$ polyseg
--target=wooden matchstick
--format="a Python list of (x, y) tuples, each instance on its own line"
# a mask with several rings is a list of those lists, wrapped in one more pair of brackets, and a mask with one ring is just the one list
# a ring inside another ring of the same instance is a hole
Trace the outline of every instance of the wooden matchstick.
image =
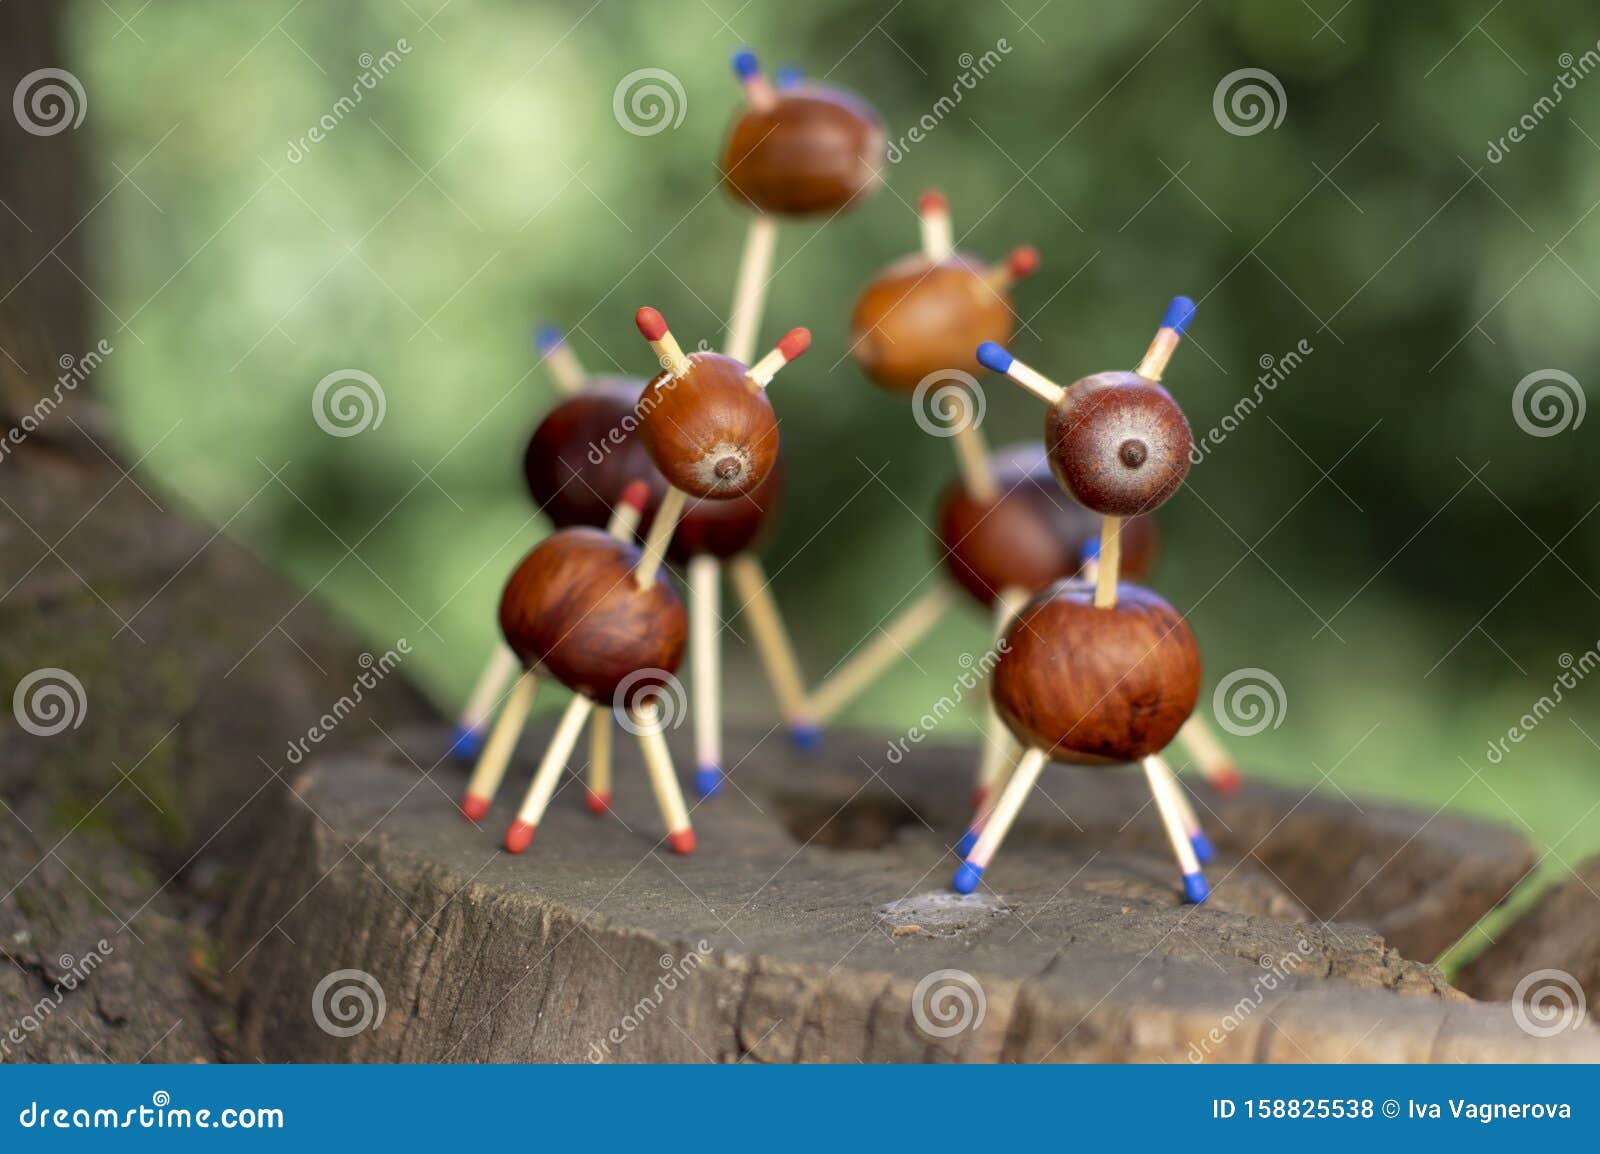
[(1196, 311), (1195, 303), (1182, 295), (1171, 300), (1160, 326), (1137, 370), (1138, 375), (1154, 383), (1161, 382), (1166, 367)]
[(690, 368), (689, 360), (670, 331), (662, 315), (655, 308), (643, 307), (636, 312), (636, 325), (649, 344), (659, 363), (675, 378), (683, 376)]
[(640, 589), (648, 588), (655, 580), (658, 572), (665, 559), (667, 548), (683, 512), (686, 494), (675, 487), (669, 487), (659, 506), (644, 545), (642, 554), (634, 570), (635, 580)]
[(1064, 388), (1012, 356), (1006, 349), (993, 341), (981, 343), (976, 351), (976, 358), (984, 367), (1007, 376), (1050, 405), (1056, 404), (1066, 392)]
[(922, 253), (931, 264), (939, 264), (948, 258), (953, 250), (952, 226), (946, 198), (938, 190), (928, 190), (920, 196), (918, 206), (921, 228)]
[(484, 734), (507, 682), (516, 674), (520, 664), (515, 655), (505, 643), (501, 640), (496, 645), (479, 676), (459, 717), (452, 739), (451, 753), (463, 759), (476, 758), (482, 751)]
[(469, 820), (478, 821), (485, 815), (502, 780), (537, 694), (539, 682), (534, 673), (525, 671), (514, 684), (503, 709), (475, 766), (460, 807), (463, 813)]
[(735, 53), (732, 59), (733, 67), (743, 89), (747, 103), (751, 109), (761, 111), (771, 109), (777, 102), (776, 94), (761, 70), (757, 56), (750, 49), (746, 48)]
[(1117, 603), (1117, 588), (1120, 572), (1122, 518), (1108, 515), (1103, 518), (1096, 567), (1094, 605), (1098, 608), (1114, 608)]
[(570, 396), (581, 390), (587, 379), (586, 372), (560, 330), (549, 325), (540, 329), (535, 338), (536, 346), (544, 359), (544, 363), (558, 389), (564, 394)]
[(511, 853), (520, 853), (528, 848), (556, 787), (561, 773), (567, 764), (591, 712), (595, 707), (593, 702), (585, 696), (575, 695), (563, 713), (533, 779), (517, 816), (505, 835), (504, 848)]
[(720, 789), (722, 769), (721, 731), (720, 620), (720, 567), (717, 558), (709, 554), (696, 554), (688, 562), (690, 645), (696, 760), (695, 791), (702, 797), (712, 796)]
[(810, 347), (811, 335), (808, 329), (801, 327), (791, 330), (778, 342), (777, 346), (747, 370), (746, 379), (759, 388), (765, 389), (779, 370), (800, 356)]
[(809, 712), (805, 685), (789, 634), (770, 588), (762, 565), (752, 554), (740, 554), (728, 563), (727, 570), (740, 603), (740, 611), (751, 626), (752, 639), (793, 740), (804, 749), (814, 747), (821, 737), (817, 721)]
[(1157, 754), (1156, 758), (1175, 803), (1182, 823), (1198, 861), (1203, 864), (1214, 858), (1214, 849), (1201, 824), (1197, 814), (1181, 781), (1165, 759)]
[(751, 219), (739, 267), (724, 353), (733, 359), (748, 365), (754, 355), (776, 246), (777, 224), (772, 217), (759, 213)]
[[(973, 801), (974, 816), (966, 834), (958, 845), (958, 852), (964, 855), (969, 852), (985, 825), (1022, 751), (995, 708), (992, 695), (986, 695), (985, 710), (984, 743)], [(1027, 591), (1013, 586), (1000, 590), (994, 605), (994, 635), (998, 644), (1018, 611), (1027, 603)]]
[(607, 533), (616, 540), (627, 542), (632, 540), (648, 503), (649, 485), (640, 479), (628, 483), (614, 506), (606, 528)]
[(1199, 904), (1205, 902), (1209, 894), (1209, 887), (1182, 819), (1180, 803), (1167, 780), (1170, 773), (1158, 757), (1153, 755), (1142, 760), (1152, 795), (1170, 844), (1182, 871), (1184, 893), (1189, 902)]
[(645, 700), (635, 711), (635, 720), (639, 728), (639, 737), (653, 792), (667, 829), (668, 844), (674, 853), (687, 854), (693, 853), (696, 842), (685, 803), (662, 730), (659, 705), (653, 700)]
[(608, 710), (596, 709), (592, 717), (590, 727), (590, 755), (586, 803), (591, 811), (598, 815), (608, 812), (612, 801), (612, 716)]
[(983, 874), (1006, 835), (1046, 763), (1047, 755), (1042, 749), (1030, 748), (1024, 753), (970, 852), (957, 870), (952, 880), (952, 887), (962, 894), (970, 894), (979, 886)]
[(1233, 794), (1241, 788), (1242, 776), (1236, 763), (1223, 747), (1215, 734), (1198, 713), (1191, 715), (1179, 732), (1178, 737), (1208, 783), (1222, 794)]
[(808, 712), (819, 725), (824, 724), (854, 699), (904, 653), (932, 629), (955, 604), (957, 594), (952, 583), (942, 581), (911, 604), (872, 640), (862, 646), (818, 687), (809, 699)]
[(956, 423), (953, 442), (966, 489), (974, 499), (986, 503), (996, 501), (1000, 495), (1000, 490), (994, 476), (986, 441), (975, 421)]
[(1011, 252), (1005, 261), (998, 262), (990, 269), (985, 278), (993, 290), (998, 294), (1004, 294), (1018, 281), (1033, 275), (1039, 267), (1040, 259), (1037, 250), (1031, 246), (1020, 246)]

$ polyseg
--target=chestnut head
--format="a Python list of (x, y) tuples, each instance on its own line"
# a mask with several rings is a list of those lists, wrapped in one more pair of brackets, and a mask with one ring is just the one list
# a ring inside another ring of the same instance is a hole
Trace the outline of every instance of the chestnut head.
[(1194, 635), (1180, 615), (1159, 596), (1137, 585), (1120, 584), (1115, 607), (1095, 608), (1093, 586), (1086, 582), (1064, 581), (1050, 588), (1021, 611), (1006, 634), (994, 671), (993, 702), (1002, 719), (1021, 744), (1046, 751), (1053, 759), (1090, 764), (1134, 761), (1159, 752), (1169, 744), (1195, 707), (1201, 682), (1201, 658)]
[[(937, 525), (941, 558), (950, 576), (980, 604), (991, 606), (1002, 589), (1015, 588), (1032, 595), (1058, 580), (1076, 575), (1085, 563), (1084, 549), (1101, 534), (1100, 518), (1063, 494), (1052, 477), (1043, 445), (1035, 441), (1001, 448), (991, 455), (991, 469), (1001, 496), (992, 502), (974, 496), (959, 477), (946, 488), (939, 505)], [(1136, 580), (1148, 571), (1157, 550), (1157, 530), (1153, 518), (1140, 516), (1128, 519), (1121, 530), (1123, 575)]]
[(682, 659), (687, 637), (687, 612), (664, 570), (647, 588), (640, 589), (632, 572), (641, 550), (597, 529), (567, 528), (547, 537), (523, 558), (505, 587), (500, 606), (500, 626), (507, 643), (528, 668), (539, 670), (596, 701), (608, 701), (623, 681), (642, 670), (675, 671)]
[(983, 341), (1005, 342), (1012, 336), (1014, 320), (1008, 292), (993, 285), (988, 264), (972, 254), (957, 252), (936, 263), (919, 254), (892, 263), (867, 285), (855, 304), (850, 323), (851, 353), (865, 375), (883, 388), (909, 393), (931, 373), (952, 369), (975, 374), (980, 370), (973, 351)]
[(1114, 517), (1153, 512), (1181, 486), (1190, 466), (1193, 437), (1181, 409), (1163, 388), (1130, 372), (1106, 372), (1075, 381), (1047, 411), (1045, 442), (1054, 474), (1067, 493), (1094, 512)]
[(679, 375), (665, 369), (646, 385), (636, 407), (640, 436), (654, 463), (668, 482), (693, 497), (725, 499), (749, 493), (762, 483), (773, 468), (780, 447), (777, 420), (764, 390), (749, 379), (744, 363), (716, 353), (696, 353), (686, 357), (686, 367)]
[(793, 216), (833, 213), (870, 194), (881, 181), (887, 141), (879, 114), (857, 96), (838, 89), (802, 83), (769, 93), (765, 100), (742, 111), (729, 131), (719, 166), (728, 194), (764, 213)]
[(523, 471), (533, 502), (560, 528), (585, 525), (602, 528), (627, 482), (639, 478), (653, 479), (658, 475), (642, 442), (632, 434), (638, 419), (635, 412), (645, 382), (633, 378), (609, 377), (591, 379), (580, 391), (553, 408), (535, 430), (524, 454)]

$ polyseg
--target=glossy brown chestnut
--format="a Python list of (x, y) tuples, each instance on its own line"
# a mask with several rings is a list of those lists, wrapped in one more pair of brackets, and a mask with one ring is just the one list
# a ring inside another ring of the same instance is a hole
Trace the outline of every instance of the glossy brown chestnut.
[(677, 379), (664, 370), (647, 384), (637, 404), (640, 435), (656, 466), (669, 482), (693, 497), (729, 498), (753, 491), (768, 476), (778, 456), (779, 438), (776, 418), (766, 392), (746, 379), (746, 365), (716, 353), (695, 353), (688, 358), (689, 368)]
[[(526, 482), (536, 505), (560, 528), (584, 525), (602, 527), (608, 522), (611, 510), (628, 481), (657, 478), (656, 470), (642, 442), (632, 434), (638, 420), (635, 410), (645, 383), (635, 378), (595, 378), (580, 392), (554, 407), (537, 427), (525, 451), (523, 465)], [(664, 481), (654, 487), (664, 492)]]
[(1136, 585), (1120, 585), (1115, 608), (1095, 608), (1093, 586), (1086, 582), (1059, 582), (1023, 610), (1007, 633), (994, 673), (993, 704), (1020, 743), (1047, 751), (1053, 759), (1092, 764), (1134, 761), (1166, 748), (1195, 707), (1202, 677), (1198, 644), (1184, 619), (1158, 595)]
[(851, 353), (864, 373), (877, 384), (892, 391), (910, 392), (928, 375), (943, 370), (960, 370), (974, 375), (982, 371), (973, 352), (984, 341), (1007, 344), (1014, 330), (1009, 295), (997, 292), (988, 279), (990, 265), (972, 254), (956, 253), (934, 266), (922, 255), (909, 256), (890, 265), (864, 288), (851, 315)]
[(593, 528), (564, 529), (546, 538), (523, 558), (504, 589), (500, 607), (500, 625), (507, 643), (529, 669), (538, 669), (599, 703), (609, 701), (622, 681), (643, 670), (659, 670), (658, 683), (679, 666), (686, 645), (688, 613), (664, 570), (648, 588), (638, 588), (632, 570), (641, 550)]
[[(941, 559), (951, 577), (970, 595), (985, 606), (992, 605), (1001, 588), (1019, 588), (1031, 595), (1058, 580), (1077, 574), (1084, 563), (1083, 547), (1101, 533), (1102, 519), (1066, 496), (1054, 481), (1042, 443), (1028, 442), (1002, 448), (991, 454), (991, 467), (1001, 495), (994, 503), (975, 499), (959, 476), (942, 494), (937, 521)], [(1147, 573), (1157, 549), (1157, 530), (1153, 518), (1141, 516), (1128, 519), (1122, 527), (1122, 575), (1135, 580)]]
[(1054, 474), (1067, 493), (1093, 511), (1104, 515), (1127, 516), (1154, 511), (1182, 485), (1189, 468), (1193, 444), (1191, 431), (1179, 406), (1163, 388), (1129, 372), (1105, 372), (1074, 382), (1047, 414), (1045, 442)]
[(780, 92), (771, 108), (746, 110), (733, 122), (719, 163), (725, 187), (731, 195), (763, 212), (792, 216), (835, 212), (871, 192), (881, 182), (887, 141), (877, 112), (855, 95), (832, 88), (804, 85)]

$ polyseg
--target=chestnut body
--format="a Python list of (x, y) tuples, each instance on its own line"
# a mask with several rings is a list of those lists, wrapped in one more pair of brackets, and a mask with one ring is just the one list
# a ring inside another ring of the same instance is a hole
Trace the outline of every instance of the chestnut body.
[[(999, 449), (991, 457), (991, 468), (1001, 494), (995, 503), (975, 499), (959, 477), (946, 488), (939, 505), (937, 524), (942, 561), (951, 577), (980, 604), (991, 606), (1002, 588), (1019, 588), (1032, 595), (1058, 580), (1076, 575), (1085, 563), (1084, 547), (1101, 533), (1101, 519), (1064, 495), (1055, 484), (1042, 443), (1030, 442)], [(1152, 564), (1157, 546), (1157, 530), (1152, 517), (1130, 518), (1122, 527), (1122, 574), (1135, 579), (1144, 575)]]
[(1092, 587), (1084, 582), (1060, 582), (1023, 609), (1010, 629), (994, 672), (993, 700), (998, 713), (1022, 745), (1045, 750), (1053, 759), (1091, 764), (1134, 761), (1165, 749), (1194, 709), (1201, 681), (1201, 661), (1197, 641), (1180, 615), (1159, 596), (1139, 586), (1120, 584), (1115, 608), (1095, 608)]
[(892, 391), (911, 392), (927, 375), (944, 370), (959, 370), (973, 375), (981, 371), (973, 351), (985, 340), (1003, 344), (1013, 335), (1013, 317), (1009, 297), (990, 285), (987, 263), (970, 254), (956, 253), (935, 265), (921, 255), (909, 256), (891, 265), (870, 282), (856, 302), (851, 318), (851, 353), (864, 373), (877, 384)]
[(648, 588), (639, 589), (632, 571), (641, 550), (592, 528), (569, 528), (549, 536), (524, 557), (506, 585), (500, 605), (500, 626), (507, 643), (527, 667), (544, 671), (568, 687), (602, 703), (611, 698), (622, 681), (641, 670), (660, 670), (662, 680), (679, 666), (687, 639), (687, 612), (664, 570)]
[(778, 457), (779, 439), (776, 417), (764, 390), (747, 379), (747, 367), (737, 360), (715, 353), (695, 353), (688, 358), (689, 366), (680, 378), (663, 371), (646, 385), (637, 405), (640, 437), (665, 480), (693, 497), (732, 498), (753, 491), (768, 477)]
[(1103, 515), (1126, 516), (1150, 512), (1165, 502), (1184, 483), (1194, 442), (1184, 414), (1164, 389), (1131, 372), (1106, 372), (1074, 382), (1047, 412), (1046, 445), (1054, 475), (1068, 494), (1088, 508)]
[(729, 194), (763, 212), (791, 216), (834, 212), (871, 192), (882, 179), (886, 140), (881, 120), (868, 104), (851, 94), (835, 89), (805, 85), (779, 92), (772, 107), (746, 110), (735, 120), (725, 145), (720, 167)]

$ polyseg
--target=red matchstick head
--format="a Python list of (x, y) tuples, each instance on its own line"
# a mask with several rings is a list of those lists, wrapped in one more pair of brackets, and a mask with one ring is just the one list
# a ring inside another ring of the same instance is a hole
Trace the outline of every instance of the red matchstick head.
[(919, 197), (918, 206), (919, 215), (926, 216), (937, 214), (944, 214), (948, 212), (948, 203), (944, 195), (936, 189), (931, 189), (926, 191)]
[(598, 815), (605, 815), (609, 810), (612, 796), (609, 792), (601, 793), (589, 790), (586, 795), (586, 804), (591, 813)]
[(517, 820), (509, 827), (505, 836), (504, 847), (508, 853), (519, 854), (525, 851), (532, 842), (536, 829), (535, 824)]
[(1211, 785), (1220, 793), (1227, 795), (1232, 795), (1238, 793), (1243, 784), (1242, 776), (1237, 766), (1230, 762), (1217, 768), (1211, 781)]
[(489, 799), (468, 794), (463, 797), (460, 806), (461, 812), (469, 820), (475, 822), (480, 821), (487, 813), (490, 807)]
[(1009, 271), (1014, 279), (1022, 279), (1033, 275), (1039, 267), (1040, 259), (1037, 251), (1032, 245), (1023, 245), (1013, 250), (1008, 261)]
[(675, 853), (682, 855), (688, 855), (693, 853), (696, 847), (696, 838), (692, 829), (685, 829), (668, 834), (669, 848)]
[(777, 348), (783, 355), (786, 361), (793, 361), (803, 354), (809, 347), (811, 342), (811, 333), (807, 328), (799, 327), (791, 330), (778, 342)]
[(647, 306), (639, 309), (636, 314), (636, 324), (640, 331), (647, 341), (653, 342), (662, 338), (668, 331), (668, 326), (661, 314), (655, 309)]
[(630, 508), (642, 514), (649, 501), (649, 484), (642, 480), (636, 480), (629, 483), (624, 489), (619, 499), (619, 504)]

